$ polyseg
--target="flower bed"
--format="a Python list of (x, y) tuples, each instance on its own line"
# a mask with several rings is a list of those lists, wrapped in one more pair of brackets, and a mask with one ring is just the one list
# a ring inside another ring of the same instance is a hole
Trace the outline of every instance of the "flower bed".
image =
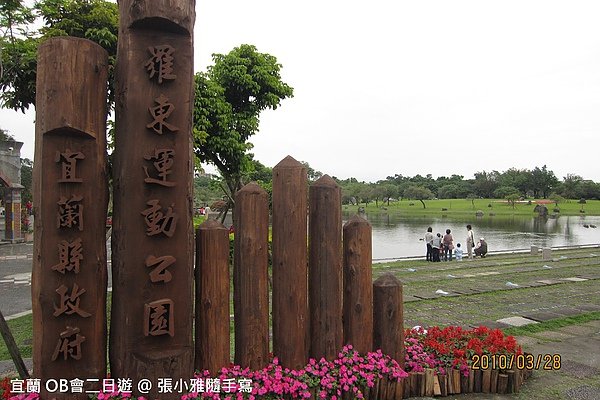
[[(349, 346), (345, 346), (334, 361), (312, 360), (301, 370), (291, 370), (283, 368), (275, 357), (263, 370), (251, 371), (234, 365), (222, 369), (217, 377), (211, 377), (208, 371), (196, 374), (196, 385), (181, 396), (182, 400), (197, 398), (222, 399), (293, 399), (312, 398), (338, 400), (343, 399), (397, 399), (413, 396), (447, 395), (472, 392), (495, 393), (506, 393), (517, 392), (527, 375), (527, 368), (517, 368), (524, 355), (513, 337), (504, 335), (502, 331), (481, 327), (469, 330), (453, 327), (440, 328), (434, 327), (427, 330), (420, 328), (407, 330), (405, 334), (405, 369), (401, 368), (396, 361), (378, 351), (362, 355)], [(4, 381), (0, 387), (0, 398), (20, 400), (39, 398), (36, 393), (10, 395), (10, 385)], [(115, 390), (96, 394), (94, 399), (107, 400), (132, 398), (131, 393), (119, 391)]]
[(420, 328), (407, 330), (405, 334), (406, 363), (405, 368), (410, 376), (403, 381), (404, 397), (419, 396), (446, 395), (477, 392), (486, 393), (509, 393), (518, 392), (523, 382), (530, 374), (531, 368), (527, 368), (526, 356), (513, 336), (505, 336), (501, 330), (482, 327), (466, 330), (459, 327), (450, 326), (445, 328), (433, 327), (427, 330)]

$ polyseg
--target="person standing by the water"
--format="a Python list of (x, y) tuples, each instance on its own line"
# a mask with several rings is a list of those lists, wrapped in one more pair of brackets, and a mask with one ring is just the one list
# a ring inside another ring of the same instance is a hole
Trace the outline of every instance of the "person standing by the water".
[(469, 259), (473, 259), (473, 248), (475, 243), (474, 242), (474, 234), (472, 228), (473, 227), (469, 224), (466, 226), (467, 230), (467, 236), (466, 240), (467, 246), (467, 251), (468, 257)]
[(432, 232), (432, 227), (428, 227), (427, 232), (424, 239), (426, 243), (427, 249), (426, 257), (426, 261), (433, 261), (432, 250), (432, 243), (434, 236)]
[(433, 237), (432, 244), (432, 261), (435, 262), (440, 262), (440, 252), (442, 245), (442, 238), (440, 233), (437, 233), (437, 235)]
[(451, 230), (450, 229), (446, 229), (446, 233), (443, 237), (444, 261), (452, 261), (452, 250), (454, 249), (453, 238), (451, 234)]

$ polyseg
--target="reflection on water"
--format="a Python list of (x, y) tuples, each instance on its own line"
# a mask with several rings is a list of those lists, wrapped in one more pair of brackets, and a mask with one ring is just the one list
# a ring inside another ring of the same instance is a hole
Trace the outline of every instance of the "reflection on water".
[[(485, 237), (491, 251), (504, 250), (527, 249), (532, 245), (553, 247), (560, 246), (600, 243), (600, 217), (596, 216), (562, 216), (554, 218), (515, 216), (486, 216), (478, 218), (458, 217), (405, 216), (380, 212), (361, 214), (369, 220), (373, 227), (373, 259), (413, 256), (425, 254), (425, 243), (419, 239), (424, 237), (427, 227), (431, 226), (434, 233), (444, 234), (446, 229), (451, 229), (455, 243), (461, 243), (465, 248), (466, 224), (471, 224), (476, 238)], [(353, 215), (353, 212), (343, 211), (344, 222)], [(587, 228), (583, 225), (595, 225), (599, 228)]]

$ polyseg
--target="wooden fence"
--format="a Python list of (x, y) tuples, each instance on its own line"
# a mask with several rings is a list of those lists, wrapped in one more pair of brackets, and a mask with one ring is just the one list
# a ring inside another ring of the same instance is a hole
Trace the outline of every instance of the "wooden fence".
[[(380, 349), (403, 365), (404, 354), (402, 290), (401, 283), (391, 275), (385, 275), (373, 283), (371, 269), (371, 225), (361, 217), (355, 215), (342, 228), (341, 205), (341, 189), (333, 179), (325, 175), (308, 186), (306, 166), (288, 156), (273, 169), (272, 220), (272, 328), (273, 352), (284, 368), (299, 369), (306, 365), (309, 358), (333, 360), (345, 344), (352, 344), (361, 354)], [(268, 194), (257, 183), (249, 183), (236, 194), (233, 287), (235, 335), (235, 364), (255, 369), (267, 366), (269, 353)], [(196, 302), (196, 369), (207, 369), (214, 373), (229, 362), (229, 304), (222, 299), (229, 299), (228, 249), (224, 227), (209, 219), (197, 229)], [(206, 348), (211, 348), (210, 360), (206, 355)]]

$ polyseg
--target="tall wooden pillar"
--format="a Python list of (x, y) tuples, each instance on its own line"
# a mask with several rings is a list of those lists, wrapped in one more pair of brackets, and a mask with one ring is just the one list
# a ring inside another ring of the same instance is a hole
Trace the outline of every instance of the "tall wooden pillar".
[(332, 361), (343, 347), (342, 297), (343, 286), (342, 273), (342, 231), (341, 208), (341, 189), (333, 179), (327, 175), (323, 176), (312, 184), (309, 190), (309, 288), (310, 322), (310, 357), (318, 359), (323, 357)]
[(355, 215), (343, 226), (343, 244), (344, 292), (343, 296), (344, 308), (344, 343), (353, 345), (355, 350), (363, 354), (373, 351), (373, 298), (372, 275), (372, 229), (370, 223), (362, 217)]
[[(116, 76), (116, 124), (114, 166), (114, 204), (112, 253), (113, 287), (110, 348), (111, 374), (115, 377), (129, 377), (136, 381), (145, 378), (155, 383), (159, 378), (188, 379), (192, 376), (194, 355), (192, 337), (193, 299), (192, 150), (193, 64), (193, 26), (195, 17), (194, 0), (123, 0), (119, 2), (120, 24)], [(155, 385), (147, 397), (178, 398), (178, 393), (158, 395)]]
[(243, 367), (248, 367), (254, 370), (264, 368), (268, 362), (269, 344), (268, 247), (268, 228), (269, 222), (268, 193), (257, 184), (251, 181), (235, 194), (235, 211), (234, 274), (233, 278), (234, 292), (235, 346), (235, 363)]
[(303, 164), (288, 156), (273, 168), (273, 256), (273, 351), (283, 367), (294, 369), (300, 369), (305, 366), (308, 360), (308, 330), (309, 326), (307, 268), (307, 169)]
[[(80, 379), (86, 382), (82, 394), (64, 394), (53, 393), (51, 397), (87, 398), (86, 390), (92, 390), (89, 379), (103, 379), (106, 375), (106, 259), (105, 228), (108, 198), (106, 168), (106, 90), (108, 59), (106, 51), (91, 41), (75, 38), (52, 38), (43, 43), (38, 50), (35, 163), (34, 168), (35, 228), (34, 256), (32, 278), (33, 332), (33, 359), (35, 376), (45, 383), (50, 379)], [(49, 398), (48, 393), (42, 393), (42, 398)]]

